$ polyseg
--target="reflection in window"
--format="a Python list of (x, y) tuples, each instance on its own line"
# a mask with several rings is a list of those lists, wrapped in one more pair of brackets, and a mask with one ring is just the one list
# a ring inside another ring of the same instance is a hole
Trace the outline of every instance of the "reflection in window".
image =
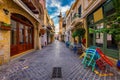
[(26, 43), (28, 43), (28, 28), (29, 27), (25, 26), (25, 32), (26, 36), (25, 34), (26, 39)]
[(12, 26), (11, 31), (11, 45), (16, 45), (16, 33), (17, 35), (16, 30), (16, 23), (17, 25), (16, 21), (12, 20), (11, 21), (12, 25), (10, 26)]
[(30, 43), (32, 43), (32, 32), (33, 34), (32, 29), (31, 27), (29, 28), (30, 34), (29, 32)]
[(88, 35), (89, 39), (89, 46), (95, 45), (93, 44), (94, 38), (94, 26), (90, 26), (89, 29), (89, 37)]
[(24, 25), (20, 23), (19, 24), (19, 43), (22, 44), (24, 43)]
[[(110, 49), (119, 49), (117, 47), (117, 43), (113, 37), (112, 35), (108, 34), (107, 35), (107, 48)], [(107, 26), (108, 29), (110, 26)]]
[[(96, 46), (102, 47), (103, 45), (103, 33), (96, 33)], [(103, 28), (103, 23), (99, 24), (96, 25), (96, 30), (101, 30), (99, 29)]]

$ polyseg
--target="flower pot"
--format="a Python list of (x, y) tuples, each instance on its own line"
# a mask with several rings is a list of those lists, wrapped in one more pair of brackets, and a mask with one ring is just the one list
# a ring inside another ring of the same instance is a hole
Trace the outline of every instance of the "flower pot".
[(6, 31), (11, 30), (11, 27), (9, 26), (0, 26), (0, 30), (8, 30)]

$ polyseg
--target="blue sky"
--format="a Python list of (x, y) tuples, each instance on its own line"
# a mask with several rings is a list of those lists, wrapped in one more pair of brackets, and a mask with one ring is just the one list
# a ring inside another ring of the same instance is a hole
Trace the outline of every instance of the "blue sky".
[(61, 10), (63, 16), (64, 16), (67, 9), (68, 11), (70, 7), (75, 0), (46, 0), (46, 5), (48, 12), (48, 13), (53, 20), (56, 28), (56, 32), (60, 31), (59, 30), (59, 26), (58, 21), (59, 23), (59, 18), (57, 17), (59, 14)]

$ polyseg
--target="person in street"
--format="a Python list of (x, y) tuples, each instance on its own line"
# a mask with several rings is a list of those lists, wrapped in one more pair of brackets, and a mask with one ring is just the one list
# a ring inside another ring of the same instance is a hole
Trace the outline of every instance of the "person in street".
[(77, 41), (75, 39), (74, 44), (73, 50), (75, 54), (76, 52), (77, 54)]

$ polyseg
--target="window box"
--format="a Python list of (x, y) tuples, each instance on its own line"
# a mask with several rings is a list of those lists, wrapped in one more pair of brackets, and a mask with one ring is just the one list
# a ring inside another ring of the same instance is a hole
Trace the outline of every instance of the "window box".
[(0, 30), (11, 30), (11, 24), (3, 23), (4, 22), (0, 23)]

